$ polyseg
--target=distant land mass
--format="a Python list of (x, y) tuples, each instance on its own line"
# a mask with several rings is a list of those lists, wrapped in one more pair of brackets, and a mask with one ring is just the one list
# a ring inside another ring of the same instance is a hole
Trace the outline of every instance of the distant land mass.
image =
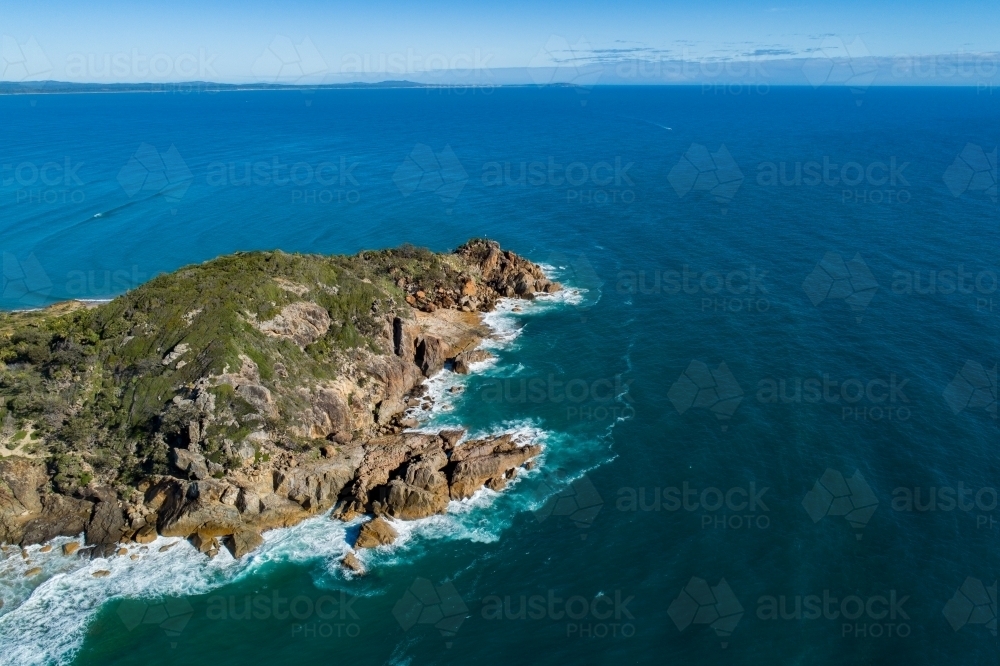
[[(186, 82), (142, 83), (80, 83), (53, 81), (0, 82), (0, 95), (29, 94), (104, 93), (120, 93), (137, 92), (156, 93), (181, 91), (206, 92), (252, 91), (261, 90), (315, 90), (340, 89), (426, 88), (455, 87), (457, 84), (422, 83), (405, 80), (391, 80), (378, 82), (355, 82), (331, 84), (309, 84), (305, 85), (258, 83), (230, 84), (198, 81)], [(553, 83), (534, 87), (577, 87), (570, 83)], [(501, 87), (523, 87), (520, 83)]]

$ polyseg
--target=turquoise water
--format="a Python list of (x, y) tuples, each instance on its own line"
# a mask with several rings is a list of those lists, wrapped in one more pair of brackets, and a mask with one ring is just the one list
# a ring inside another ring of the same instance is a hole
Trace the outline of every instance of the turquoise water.
[(546, 266), (572, 289), (564, 297), (496, 315), (498, 361), (466, 379), (463, 393), (441, 391), (452, 402), (426, 425), (463, 423), (476, 433), (512, 428), (547, 444), (542, 466), (501, 496), (483, 494), (444, 517), (408, 526), (400, 546), (366, 555), (369, 576), (348, 579), (336, 563), (356, 529), (321, 518), (268, 536), (265, 547), (246, 561), (202, 560), (183, 544), (142, 559), (89, 564), (38, 555), (46, 573), (29, 583), (19, 576), (20, 557), (0, 561), (0, 663), (156, 664), (177, 663), (499, 663), (529, 657), (537, 663), (996, 663), (1000, 453), (996, 416), (999, 208), (996, 199), (1000, 98), (968, 89), (778, 89), (734, 95), (694, 88), (411, 90), (0, 97), (0, 192), (5, 308), (32, 307), (63, 298), (106, 299), (160, 272), (240, 249), (349, 252), (410, 242), (445, 251), (473, 236), (488, 236)]

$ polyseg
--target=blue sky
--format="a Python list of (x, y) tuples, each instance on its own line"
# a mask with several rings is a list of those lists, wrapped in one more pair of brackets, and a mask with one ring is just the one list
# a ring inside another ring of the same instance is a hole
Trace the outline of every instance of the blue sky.
[(263, 81), (307, 82), (397, 78), (421, 79), (419, 73), (437, 69), (509, 70), (500, 80), (526, 78), (525, 67), (613, 66), (624, 60), (709, 62), (731, 59), (784, 59), (814, 57), (926, 58), (957, 53), (964, 58), (1000, 51), (1000, 4), (997, 0), (792, 2), (754, 0), (569, 2), (506, 0), (502, 2), (319, 2), (304, 0), (246, 0), (242, 2), (145, 1), (107, 2), (0, 0), (0, 34), (3, 38), (0, 80), (52, 79), (78, 82), (211, 80), (232, 82)]

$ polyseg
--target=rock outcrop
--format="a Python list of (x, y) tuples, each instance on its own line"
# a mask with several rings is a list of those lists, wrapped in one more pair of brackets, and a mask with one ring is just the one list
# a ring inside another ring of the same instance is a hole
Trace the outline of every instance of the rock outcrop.
[[(77, 432), (72, 445), (62, 440), (51, 458), (0, 456), (0, 542), (27, 545), (83, 533), (91, 557), (113, 556), (123, 542), (152, 543), (159, 535), (187, 540), (210, 557), (225, 545), (237, 558), (261, 545), (264, 530), (287, 526), (332, 508), (332, 516), (347, 521), (365, 513), (375, 517), (362, 526), (358, 548), (387, 544), (396, 536), (386, 519), (413, 520), (445, 512), (450, 501), (465, 499), (484, 487), (500, 491), (542, 448), (506, 435), (462, 442), (464, 431), (403, 432), (415, 424), (406, 408), (429, 405), (423, 381), (446, 368), (463, 375), (491, 354), (476, 347), (489, 333), (479, 314), (493, 310), (501, 298), (529, 298), (560, 289), (538, 266), (489, 240), (472, 240), (447, 256), (410, 248), (341, 258), (249, 252), (210, 262), (156, 280), (94, 310), (93, 317), (63, 321), (58, 330), (74, 330), (66, 339), (39, 342), (39, 358), (56, 348), (76, 365), (52, 366), (41, 379), (64, 411), (46, 415), (47, 428), (35, 428), (25, 414), (9, 414), (9, 420), (44, 439)], [(130, 380), (129, 388), (109, 393), (99, 386), (73, 394), (75, 382), (106, 381), (107, 370)], [(3, 335), (0, 350), (22, 372), (32, 359)], [(60, 307), (26, 322), (33, 332), (38, 318), (67, 316), (74, 308)], [(95, 451), (131, 466), (127, 474), (110, 464)], [(2, 315), (13, 331), (28, 315)], [(345, 558), (345, 566), (361, 571), (360, 562)], [(91, 450), (76, 451), (78, 442), (93, 442)], [(213, 297), (200, 299), (201, 289), (215, 289)], [(190, 299), (169, 309), (170, 298)], [(112, 433), (107, 422), (126, 425)], [(87, 405), (96, 394), (106, 403)], [(83, 424), (83, 406), (93, 421)]]

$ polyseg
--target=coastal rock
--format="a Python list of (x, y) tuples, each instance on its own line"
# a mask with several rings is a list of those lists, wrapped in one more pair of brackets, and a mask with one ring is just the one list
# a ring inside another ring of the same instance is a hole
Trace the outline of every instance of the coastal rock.
[(342, 565), (349, 570), (357, 574), (363, 574), (365, 571), (364, 567), (354, 554), (355, 553), (347, 552), (341, 560)]
[(24, 577), (28, 578), (35, 576), (43, 572), (41, 567), (33, 567), (24, 572)]
[(134, 537), (135, 541), (140, 544), (149, 544), (156, 540), (158, 535), (154, 526), (150, 525), (145, 525), (137, 531)]
[(56, 494), (49, 494), (43, 497), (43, 510), (24, 525), (24, 531), (19, 542), (23, 545), (44, 543), (59, 536), (73, 537), (86, 530), (94, 508), (94, 504), (88, 501)]
[(361, 529), (355, 544), (354, 548), (373, 548), (382, 545), (387, 545), (392, 543), (397, 538), (398, 534), (386, 520), (380, 516), (378, 516), (362, 525)]
[(22, 541), (26, 524), (43, 510), (38, 489), (47, 479), (44, 467), (35, 461), (15, 456), (0, 458), (0, 543), (18, 543)]
[(452, 461), (458, 459), (451, 476), (450, 494), (452, 499), (462, 499), (470, 497), (480, 488), (491, 483), (495, 486), (499, 485), (501, 479), (509, 478), (522, 464), (541, 453), (541, 447), (537, 445), (516, 446), (511, 440), (510, 436), (504, 436), (493, 442), (467, 442), (453, 452)]
[(475, 363), (485, 361), (494, 357), (489, 351), (483, 350), (469, 350), (471, 351), (462, 352), (456, 356), (454, 364), (454, 371), (459, 374), (468, 374), (470, 371), (470, 366)]
[(239, 558), (248, 553), (253, 551), (263, 543), (263, 539), (259, 532), (248, 529), (241, 529), (233, 533), (230, 537), (226, 539), (226, 546), (230, 551), (234, 558)]
[(213, 480), (206, 480), (187, 484), (183, 482), (177, 483), (158, 514), (157, 530), (162, 536), (186, 538), (199, 531), (214, 535), (222, 535), (231, 534), (243, 524), (237, 507), (222, 503), (219, 499), (224, 491), (226, 484)]
[(194, 547), (201, 553), (206, 554), (212, 550), (218, 550), (219, 546), (219, 542), (215, 536), (199, 532), (191, 536), (189, 540)]
[(438, 433), (441, 439), (443, 440), (446, 451), (454, 448), (459, 441), (465, 434), (465, 430), (459, 429), (452, 429), (450, 430), (443, 430)]
[(126, 525), (122, 510), (113, 492), (109, 489), (101, 495), (105, 498), (95, 503), (93, 511), (85, 532), (86, 544), (92, 546), (92, 557), (106, 557), (115, 552), (118, 543), (122, 538)]
[(415, 362), (425, 376), (429, 377), (443, 368), (447, 357), (445, 346), (441, 340), (432, 336), (424, 336), (417, 340)]
[(74, 542), (69, 542), (63, 545), (62, 550), (63, 554), (67, 556), (73, 555), (75, 553), (79, 550), (80, 546), (78, 542), (72, 541)]

